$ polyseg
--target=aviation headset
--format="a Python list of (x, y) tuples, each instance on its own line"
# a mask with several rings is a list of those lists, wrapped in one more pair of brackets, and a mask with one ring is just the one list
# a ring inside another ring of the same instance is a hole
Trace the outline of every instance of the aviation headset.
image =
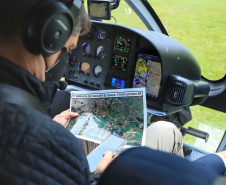
[(31, 52), (35, 54), (41, 54), (44, 56), (49, 56), (53, 54), (62, 49), (65, 44), (71, 35), (73, 29), (76, 24), (75, 21), (79, 14), (80, 9), (82, 4), (84, 0), (72, 0), (71, 5), (67, 6), (63, 3), (59, 1), (55, 0), (44, 0), (34, 8), (36, 10), (32, 10), (26, 21), (23, 34), (23, 41), (27, 49)]

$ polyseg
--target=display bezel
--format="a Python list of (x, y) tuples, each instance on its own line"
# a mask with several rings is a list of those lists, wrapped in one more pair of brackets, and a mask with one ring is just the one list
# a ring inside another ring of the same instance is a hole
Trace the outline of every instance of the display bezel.
[(135, 62), (134, 74), (132, 82), (132, 86), (134, 89), (134, 82), (136, 67), (138, 56), (140, 54), (153, 55), (151, 56), (157, 57), (155, 58), (158, 59), (153, 61), (158, 62), (161, 64), (161, 80), (159, 86), (158, 94), (157, 97), (152, 96), (147, 93), (146, 94), (146, 99), (153, 102), (160, 102), (161, 100), (161, 94), (162, 80), (163, 76), (162, 69), (162, 64), (160, 56), (154, 51), (144, 50), (140, 49), (142, 50), (140, 50), (135, 53), (135, 57), (134, 64)]
[[(99, 1), (95, 0), (88, 0), (87, 3), (88, 13), (91, 19), (94, 20), (110, 20), (111, 18), (111, 3), (110, 1), (98, 0)], [(91, 15), (91, 7), (92, 9), (91, 5), (94, 4), (104, 4), (105, 6), (105, 15), (101, 17), (99, 17), (95, 15)]]

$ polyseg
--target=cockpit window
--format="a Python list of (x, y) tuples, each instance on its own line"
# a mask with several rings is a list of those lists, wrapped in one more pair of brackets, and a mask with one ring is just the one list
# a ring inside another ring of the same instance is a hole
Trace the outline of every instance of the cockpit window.
[(225, 75), (226, 71), (226, 51), (225, 53), (226, 37), (225, 33), (226, 27), (226, 19), (225, 14), (226, 8), (224, 0), (220, 0), (216, 2), (210, 1), (198, 1), (194, 0), (186, 1), (179, 1), (157, 0), (147, 0), (151, 5), (159, 17), (166, 29), (169, 35), (183, 44), (192, 52), (197, 59), (200, 64), (202, 71), (202, 75), (206, 78), (210, 80), (219, 80)]
[[(137, 15), (131, 8), (124, 0), (121, 0), (119, 5), (118, 8), (111, 11), (111, 20), (103, 20), (103, 22), (114, 23), (121, 25), (133, 27), (142, 29), (146, 29), (147, 31), (147, 27), (145, 25)], [(85, 5), (86, 7), (87, 5), (87, 0), (84, 1)]]
[[(215, 2), (209, 1), (198, 1), (194, 0), (186, 1), (151, 0), (150, 0), (148, 0), (151, 5), (159, 17), (168, 32), (169, 36), (177, 40), (186, 46), (193, 54), (197, 59), (201, 67), (202, 75), (209, 80), (219, 80), (226, 74), (226, 54), (225, 50), (226, 38), (225, 34), (226, 26), (226, 19), (225, 14), (226, 8), (224, 0), (220, 0)], [(210, 152), (215, 152), (225, 132), (226, 114), (224, 113), (200, 106), (191, 106), (192, 120), (184, 126), (187, 128), (192, 127), (209, 133), (209, 140), (206, 142), (202, 139), (186, 134), (184, 142), (195, 146)]]
[[(191, 51), (198, 61), (201, 67), (202, 75), (209, 80), (219, 80), (225, 75), (226, 63), (225, 59), (226, 55), (225, 51), (226, 37), (224, 31), (226, 28), (226, 17), (224, 16), (226, 9), (224, 5), (224, 0), (220, 0), (216, 2), (213, 2), (209, 0), (205, 1), (199, 1), (195, 0), (185, 1), (153, 0), (147, 0), (155, 11), (170, 36), (184, 45)], [(192, 120), (184, 126), (185, 128), (192, 127), (209, 133), (209, 140), (205, 143), (204, 139), (199, 139), (193, 136), (187, 134), (184, 139), (184, 142), (195, 146), (210, 152), (215, 152), (222, 138), (225, 131), (226, 114), (221, 112), (200, 106), (191, 106)], [(114, 23), (121, 25), (143, 29), (147, 30), (146, 26), (126, 2), (121, 0), (119, 7), (111, 12), (112, 17), (110, 21), (103, 20), (103, 22)], [(87, 52), (84, 55), (89, 55), (90, 48), (91, 46), (85, 43), (83, 50)], [(98, 73), (101, 70), (99, 65), (96, 69), (98, 77)], [(99, 39), (102, 39), (102, 32), (99, 32)], [(103, 49), (100, 45), (98, 50), (102, 51)], [(117, 59), (122, 59), (121, 55)]]
[[(226, 18), (224, 14), (226, 10), (226, 6), (224, 6), (224, 0), (220, 0), (216, 2), (208, 1), (199, 1), (193, 0), (180, 2), (182, 1), (154, 0), (147, 0), (153, 8), (171, 37), (177, 40), (186, 46), (195, 56), (200, 64), (202, 71), (202, 75), (209, 80), (219, 80), (225, 75), (226, 63), (225, 59), (226, 55), (225, 51), (226, 37), (224, 30), (226, 30)], [(111, 21), (104, 20), (103, 22), (115, 23), (122, 25), (143, 29), (148, 29), (141, 20), (125, 1), (120, 1), (119, 7), (111, 12), (112, 16)], [(87, 4), (85, 0), (85, 5)]]
[(202, 139), (186, 134), (184, 138), (184, 142), (202, 149), (211, 152), (216, 152), (217, 149), (221, 141), (225, 131), (226, 115), (225, 113), (217, 111), (207, 108), (200, 106), (194, 106), (189, 108), (191, 108), (192, 117), (192, 121), (188, 122), (184, 127), (186, 128), (191, 127), (201, 130), (208, 133), (209, 134), (209, 138), (207, 142), (206, 143), (204, 139)]
[(125, 1), (120, 1), (120, 3), (119, 7), (111, 12), (112, 16), (111, 20), (107, 21), (106, 20), (103, 22), (116, 23), (120, 25), (128, 26), (142, 29), (146, 29), (147, 31), (147, 27), (145, 25), (137, 15), (130, 7)]

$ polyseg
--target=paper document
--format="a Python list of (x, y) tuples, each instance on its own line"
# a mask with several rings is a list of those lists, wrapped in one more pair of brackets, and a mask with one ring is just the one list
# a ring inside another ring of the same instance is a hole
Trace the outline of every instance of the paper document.
[(72, 91), (71, 94), (71, 106), (70, 104), (71, 111), (79, 113), (79, 116), (75, 118), (71, 118), (66, 128), (72, 132), (76, 137), (95, 142), (100, 144), (105, 138), (111, 134), (113, 134), (127, 140), (127, 145), (139, 146), (144, 145), (145, 138), (146, 136), (147, 118), (146, 97), (145, 88), (132, 88), (130, 89), (118, 89), (108, 90), (86, 91)]

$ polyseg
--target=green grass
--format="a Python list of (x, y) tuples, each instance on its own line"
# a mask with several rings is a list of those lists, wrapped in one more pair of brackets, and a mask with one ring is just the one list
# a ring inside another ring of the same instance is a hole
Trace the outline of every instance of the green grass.
[(226, 54), (225, 50), (226, 44), (226, 19), (225, 15), (226, 7), (225, 0), (220, 0), (216, 1), (210, 0), (191, 0), (187, 1), (183, 0), (149, 0), (149, 1), (159, 16), (170, 36), (175, 39), (179, 41), (187, 47), (194, 55), (197, 59), (200, 64), (202, 71), (202, 75), (208, 78), (213, 80), (217, 80), (223, 77), (226, 73)]
[[(225, 0), (211, 1), (213, 0), (172, 0), (149, 0), (149, 2), (159, 17), (168, 32), (169, 36), (177, 40), (186, 46), (194, 55), (200, 64), (202, 71), (202, 75), (211, 80), (217, 80), (223, 77), (226, 73), (226, 54), (225, 50), (226, 40), (226, 11)], [(184, 138), (185, 142), (202, 148), (209, 151), (213, 152), (216, 150), (224, 132), (226, 127), (226, 114), (200, 106), (191, 107), (193, 119), (184, 127), (192, 127), (206, 131), (210, 133), (210, 138), (207, 144), (192, 136), (188, 135)], [(128, 15), (128, 6), (125, 2), (121, 0), (120, 7), (112, 12), (112, 14), (116, 19), (118, 24), (145, 29), (147, 29), (143, 23), (139, 19), (137, 15), (132, 11)], [(115, 23), (114, 18), (110, 22)]]

